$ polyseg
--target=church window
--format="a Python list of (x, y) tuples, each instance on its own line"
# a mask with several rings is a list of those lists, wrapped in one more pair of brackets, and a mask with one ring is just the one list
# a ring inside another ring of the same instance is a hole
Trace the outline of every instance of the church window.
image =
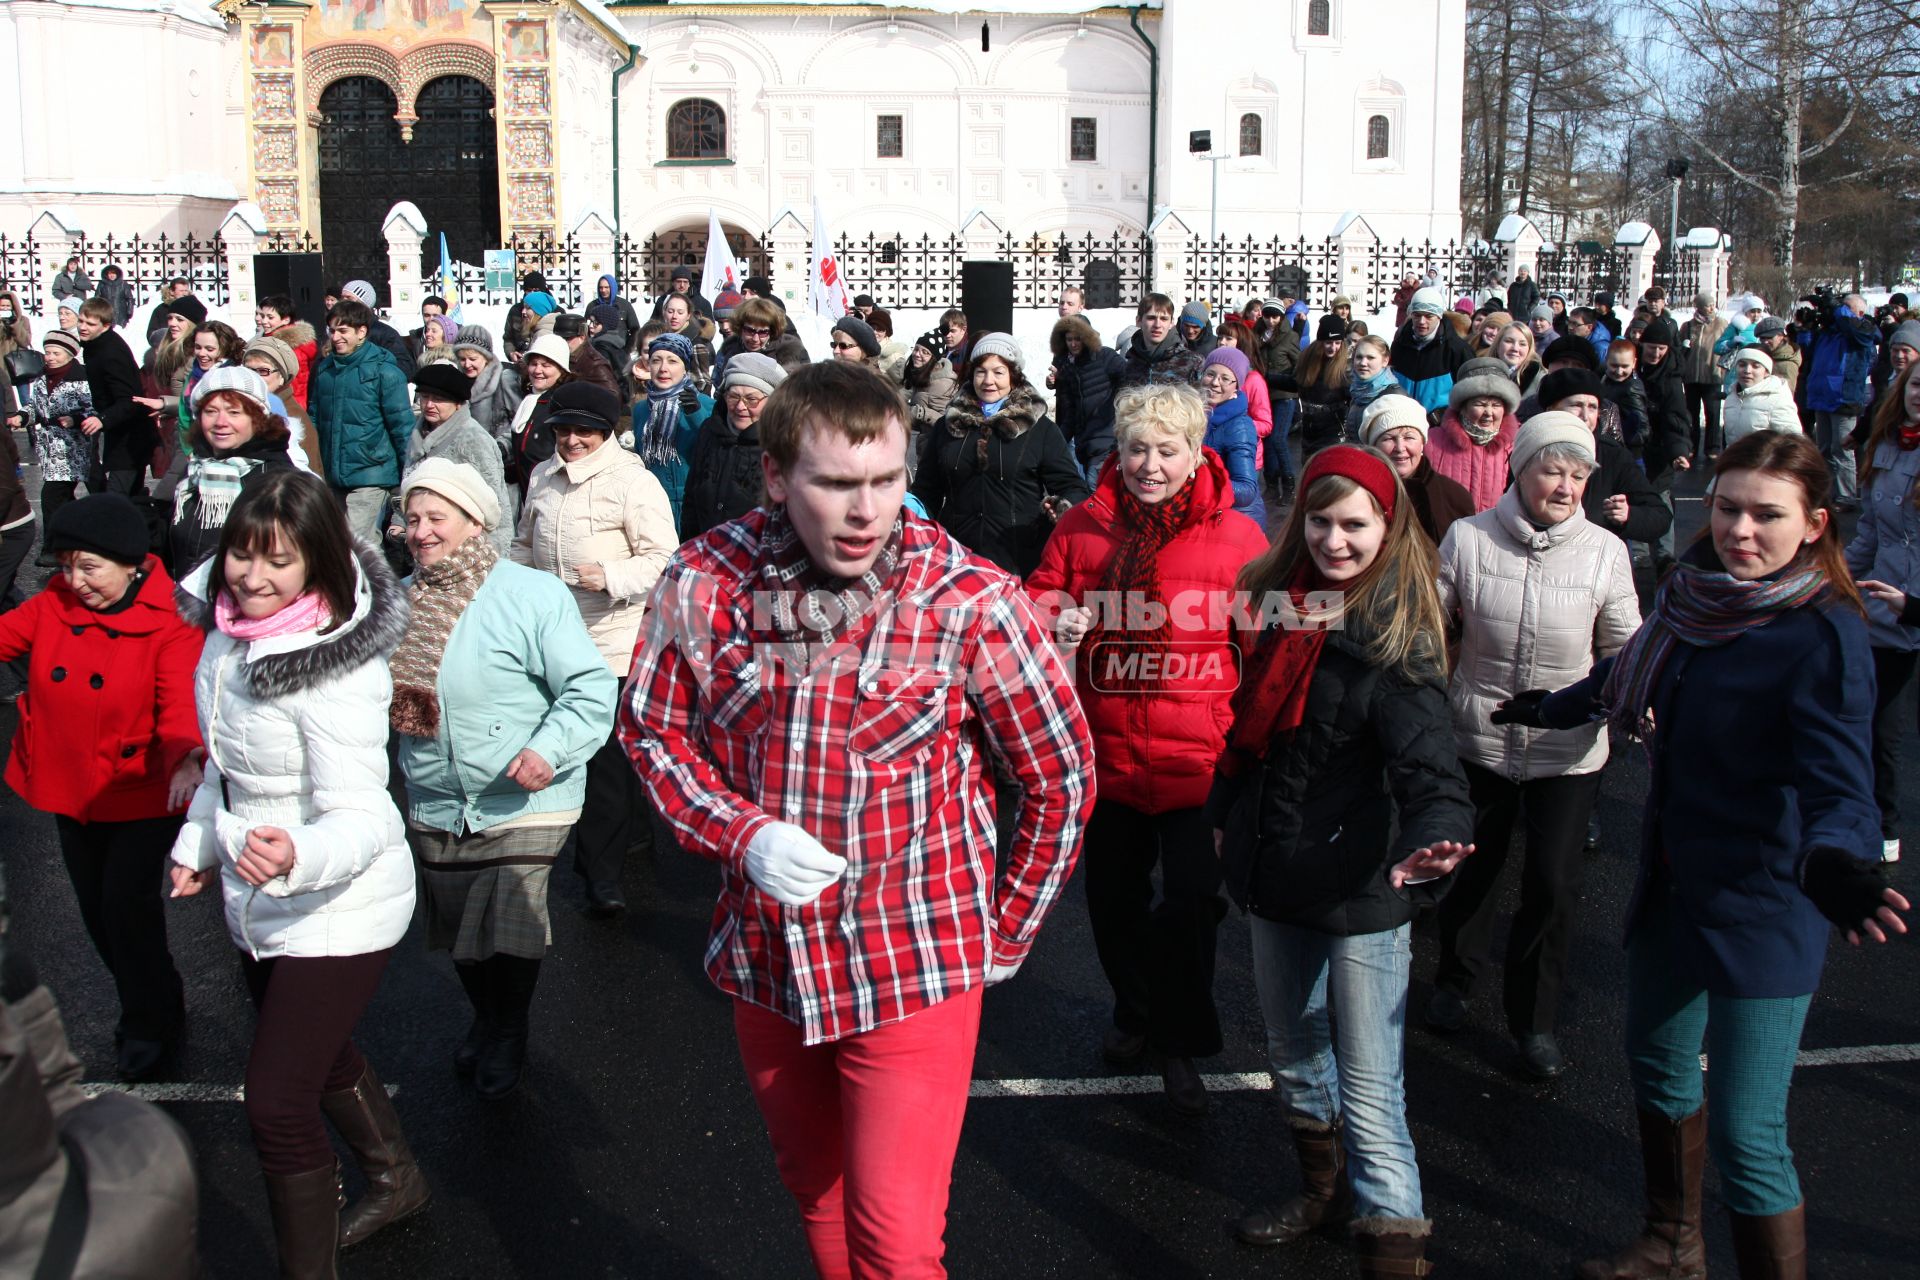
[(1367, 159), (1372, 160), (1387, 159), (1391, 157), (1391, 134), (1389, 118), (1385, 115), (1375, 114), (1369, 118), (1367, 128)]
[(1307, 34), (1311, 36), (1329, 36), (1331, 32), (1331, 7), (1330, 0), (1310, 0), (1307, 12)]
[(899, 114), (882, 114), (877, 117), (876, 155), (881, 159), (900, 159), (904, 157), (904, 116)]
[(717, 104), (709, 100), (696, 98), (679, 101), (669, 109), (667, 120), (667, 158), (672, 159), (724, 159), (727, 154), (726, 122), (724, 113)]
[(1097, 133), (1097, 119), (1093, 117), (1072, 117), (1070, 121), (1070, 160), (1076, 162), (1094, 162), (1098, 160)]
[(1239, 125), (1239, 152), (1241, 156), (1259, 156), (1263, 154), (1263, 123), (1259, 114), (1250, 112), (1241, 115)]

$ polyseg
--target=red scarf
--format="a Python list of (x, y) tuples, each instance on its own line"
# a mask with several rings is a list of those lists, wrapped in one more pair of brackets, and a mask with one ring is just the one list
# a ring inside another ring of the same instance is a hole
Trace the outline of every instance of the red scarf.
[[(1115, 509), (1125, 536), (1101, 579), (1099, 592), (1116, 594), (1122, 603), (1117, 616), (1103, 617), (1080, 651), (1089, 670), (1100, 641), (1122, 644), (1134, 649), (1164, 650), (1173, 631), (1163, 595), (1158, 562), (1159, 553), (1185, 529), (1193, 508), (1197, 479), (1191, 476), (1178, 492), (1157, 504), (1143, 503), (1121, 483)], [(1162, 606), (1160, 626), (1151, 631), (1128, 627), (1130, 612), (1149, 601)]]
[(1920, 420), (1912, 423), (1903, 424), (1898, 429), (1898, 447), (1904, 451), (1910, 451), (1920, 446)]
[(1294, 732), (1304, 720), (1308, 691), (1328, 634), (1323, 626), (1306, 626), (1305, 595), (1332, 587), (1308, 560), (1303, 564), (1287, 590), (1300, 621), (1292, 626), (1281, 625), (1264, 632), (1244, 665), (1241, 684), (1231, 700), (1235, 719), (1217, 769), (1225, 776), (1237, 777), (1253, 762), (1264, 757), (1274, 737)]

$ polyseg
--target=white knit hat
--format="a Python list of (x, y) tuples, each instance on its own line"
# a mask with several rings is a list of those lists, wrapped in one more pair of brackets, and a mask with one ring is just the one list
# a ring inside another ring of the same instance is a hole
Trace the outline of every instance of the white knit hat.
[(497, 528), (502, 514), (499, 499), (476, 468), (470, 464), (441, 457), (429, 457), (421, 462), (403, 478), (401, 486), (403, 501), (415, 490), (424, 490), (440, 495), (453, 503), (487, 529)]
[(1536, 453), (1550, 445), (1559, 444), (1569, 445), (1582, 452), (1589, 463), (1594, 462), (1596, 449), (1593, 432), (1582, 419), (1569, 412), (1550, 410), (1535, 415), (1526, 422), (1518, 432), (1510, 459), (1510, 474), (1519, 476)]
[(1379, 396), (1363, 411), (1361, 422), (1361, 434), (1365, 443), (1375, 446), (1386, 431), (1410, 427), (1418, 430), (1424, 440), (1429, 431), (1428, 417), (1420, 402), (1408, 395), (1390, 392)]
[(1425, 287), (1416, 291), (1411, 298), (1408, 309), (1409, 316), (1422, 313), (1440, 316), (1448, 309), (1446, 296), (1440, 289), (1433, 287)]
[(1773, 357), (1766, 349), (1758, 346), (1747, 346), (1740, 349), (1735, 353), (1732, 363), (1736, 365), (1742, 363), (1758, 363), (1770, 373), (1773, 368)]
[(533, 340), (524, 356), (540, 356), (554, 363), (563, 371), (570, 371), (572, 351), (566, 340), (551, 332), (541, 334)]
[(1015, 370), (1022, 369), (1023, 357), (1020, 347), (1011, 335), (1003, 332), (990, 332), (980, 336), (967, 353), (970, 363), (986, 355), (996, 355), (1003, 359)]
[(356, 279), (345, 282), (341, 287), (340, 296), (353, 299), (370, 308), (377, 306), (377, 293), (373, 285), (364, 280)]
[(232, 392), (253, 403), (263, 411), (270, 411), (269, 393), (262, 377), (252, 370), (243, 366), (220, 366), (203, 373), (191, 394), (190, 407), (196, 411), (206, 397), (216, 392)]

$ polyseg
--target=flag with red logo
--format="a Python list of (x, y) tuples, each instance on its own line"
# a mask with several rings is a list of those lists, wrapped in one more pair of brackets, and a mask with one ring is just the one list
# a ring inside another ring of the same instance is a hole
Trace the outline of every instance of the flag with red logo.
[(848, 312), (850, 302), (833, 248), (832, 236), (823, 216), (817, 194), (813, 203), (813, 240), (809, 284), (809, 309), (818, 315), (837, 320)]
[(700, 288), (701, 295), (710, 300), (716, 299), (722, 290), (739, 290), (745, 275), (724, 232), (716, 211), (710, 209), (709, 230)]

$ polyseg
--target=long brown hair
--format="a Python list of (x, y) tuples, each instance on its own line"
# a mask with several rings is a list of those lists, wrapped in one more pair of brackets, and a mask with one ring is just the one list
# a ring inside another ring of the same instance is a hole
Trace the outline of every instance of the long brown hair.
[[(1816, 511), (1827, 511), (1826, 526), (1814, 543), (1802, 547), (1790, 566), (1819, 568), (1833, 594), (1864, 614), (1864, 604), (1846, 562), (1837, 522), (1832, 513), (1833, 475), (1816, 445), (1802, 433), (1764, 430), (1749, 434), (1722, 452), (1714, 470), (1708, 501), (1721, 477), (1733, 472), (1750, 471), (1795, 482), (1802, 490), (1804, 510), (1809, 521)], [(1703, 543), (1714, 564), (1724, 568), (1712, 539), (1711, 505), (1708, 524), (1694, 540)]]
[(1329, 360), (1324, 354), (1325, 340), (1315, 340), (1301, 356), (1297, 381), (1301, 384), (1324, 387), (1342, 387), (1346, 384), (1349, 360), (1349, 349), (1344, 340), (1333, 358)]
[(226, 580), (225, 565), (229, 551), (237, 548), (265, 555), (278, 543), (283, 541), (300, 554), (306, 565), (306, 590), (320, 594), (332, 615), (329, 631), (353, 617), (357, 572), (353, 540), (340, 505), (325, 482), (308, 472), (296, 469), (269, 473), (257, 487), (243, 494), (234, 504), (221, 533), (210, 577), (212, 592), (226, 595), (231, 606), (238, 608)]
[[(1860, 461), (1860, 485), (1863, 493), (1875, 473), (1874, 459), (1880, 445), (1893, 439), (1907, 420), (1905, 402), (1908, 388), (1920, 373), (1920, 360), (1915, 360), (1889, 384), (1874, 415), (1869, 436)], [(1914, 485), (1911, 500), (1920, 507), (1920, 485)]]
[[(1438, 590), (1439, 566), (1436, 548), (1417, 523), (1406, 489), (1380, 451), (1367, 447), (1395, 477), (1394, 510), (1375, 560), (1346, 590), (1343, 617), (1352, 635), (1364, 643), (1367, 663), (1413, 680), (1444, 679), (1446, 672), (1445, 620)], [(1269, 550), (1243, 569), (1236, 586), (1257, 602), (1268, 594), (1287, 589), (1311, 559), (1304, 535), (1305, 518), (1363, 489), (1356, 481), (1340, 475), (1322, 475), (1307, 488), (1293, 508), (1280, 537)], [(1376, 512), (1386, 516), (1369, 493)]]

